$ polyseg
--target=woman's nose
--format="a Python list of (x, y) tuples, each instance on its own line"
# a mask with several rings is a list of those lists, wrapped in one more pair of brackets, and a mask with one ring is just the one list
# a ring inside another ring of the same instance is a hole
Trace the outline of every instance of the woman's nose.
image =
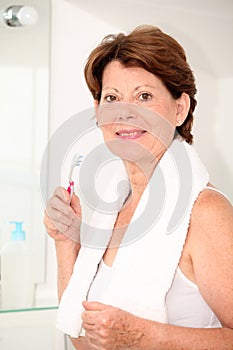
[(119, 103), (117, 112), (116, 116), (118, 121), (128, 121), (137, 118), (135, 108), (135, 106), (131, 104), (122, 102), (123, 103)]
[(121, 113), (117, 115), (117, 120), (122, 121), (126, 120), (135, 119), (135, 116), (131, 115), (132, 114), (126, 115)]

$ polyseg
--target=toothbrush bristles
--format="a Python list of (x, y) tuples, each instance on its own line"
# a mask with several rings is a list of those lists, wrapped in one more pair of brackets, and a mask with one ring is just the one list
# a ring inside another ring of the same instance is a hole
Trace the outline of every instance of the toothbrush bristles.
[(69, 181), (72, 181), (72, 177), (73, 171), (76, 166), (80, 166), (82, 162), (83, 155), (75, 154), (73, 157), (71, 164), (71, 166), (69, 176)]

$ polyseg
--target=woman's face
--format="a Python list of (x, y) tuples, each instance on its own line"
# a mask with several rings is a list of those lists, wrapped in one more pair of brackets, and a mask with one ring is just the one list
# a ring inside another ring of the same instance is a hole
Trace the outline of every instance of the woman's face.
[[(129, 111), (125, 113), (114, 113), (118, 117), (105, 120), (101, 119), (101, 115), (97, 116), (105, 141), (111, 150), (119, 156), (126, 159), (136, 161), (141, 158), (153, 155), (156, 159), (160, 158), (173, 139), (175, 128), (177, 125), (181, 125), (187, 115), (189, 105), (187, 106), (189, 99), (188, 95), (184, 94), (177, 100), (175, 100), (159, 78), (142, 68), (138, 67), (126, 67), (116, 60), (109, 63), (104, 70), (103, 74), (101, 98), (99, 107), (116, 108), (119, 104), (113, 104), (116, 102), (123, 102), (122, 106), (131, 106), (128, 104), (134, 104), (134, 108), (138, 106), (146, 108), (150, 110), (149, 116), (135, 113)], [(167, 128), (167, 142), (162, 142), (158, 134), (163, 128)], [(151, 118), (151, 116), (162, 116), (159, 118)], [(161, 125), (157, 124), (159, 119)]]

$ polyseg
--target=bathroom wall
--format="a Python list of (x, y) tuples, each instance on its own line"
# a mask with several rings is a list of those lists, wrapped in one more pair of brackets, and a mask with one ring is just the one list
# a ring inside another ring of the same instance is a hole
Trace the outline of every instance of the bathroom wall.
[[(225, 0), (220, 2), (211, 0), (205, 1), (199, 0), (192, 4), (181, 0), (151, 1), (147, 0), (137, 1), (107, 1), (101, 0), (97, 2), (76, 0), (53, 0), (51, 55), (50, 129), (51, 135), (62, 123), (75, 114), (92, 106), (92, 99), (85, 84), (83, 76), (83, 67), (90, 50), (98, 44), (104, 35), (122, 30), (128, 31), (137, 25), (145, 23), (157, 25), (177, 39), (186, 49), (188, 59), (195, 73), (198, 87), (198, 106), (196, 110), (194, 130), (195, 144), (211, 175), (212, 182), (226, 193), (233, 202), (233, 165), (231, 153), (233, 148), (232, 130), (233, 124), (231, 109), (231, 103), (233, 96), (233, 48), (230, 44), (233, 32), (233, 5), (231, 1)], [(49, 239), (48, 252), (48, 276), (52, 287), (56, 285), (56, 269), (53, 242)]]

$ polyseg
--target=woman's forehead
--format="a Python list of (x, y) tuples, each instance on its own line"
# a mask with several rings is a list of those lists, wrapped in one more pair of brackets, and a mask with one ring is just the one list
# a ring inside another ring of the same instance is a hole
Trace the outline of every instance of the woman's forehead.
[(142, 86), (146, 85), (151, 88), (163, 85), (162, 81), (155, 75), (145, 69), (141, 67), (128, 67), (123, 65), (117, 61), (111, 61), (105, 68), (103, 72), (102, 83), (102, 89), (104, 90), (110, 88), (118, 88), (113, 84), (116, 84), (120, 86), (124, 86), (128, 84), (134, 85), (134, 89), (138, 89)]

